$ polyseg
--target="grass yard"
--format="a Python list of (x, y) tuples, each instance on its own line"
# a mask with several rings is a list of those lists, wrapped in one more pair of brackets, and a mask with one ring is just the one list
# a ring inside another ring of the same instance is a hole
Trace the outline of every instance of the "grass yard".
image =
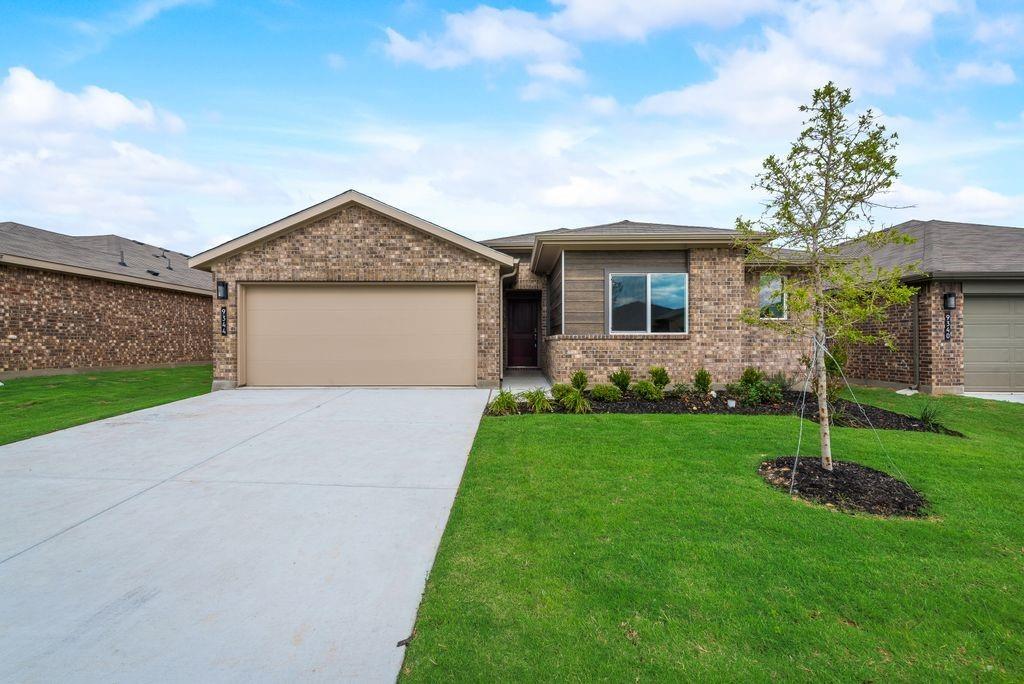
[[(798, 419), (782, 417), (627, 415), (557, 415), (484, 418), (429, 582), (402, 672), (406, 681), (459, 680), (503, 681), (570, 680), (861, 681), (1024, 680), (1024, 406), (948, 396), (943, 421), (968, 437), (889, 431), (879, 433), (897, 468), (931, 501), (931, 519), (890, 519), (840, 513), (792, 499), (764, 484), (755, 471), (763, 457), (794, 452)], [(869, 430), (835, 429), (834, 455), (896, 473)], [(914, 415), (925, 399), (866, 389), (857, 393), (873, 404)], [(806, 422), (805, 446), (817, 449), (817, 426)]]
[(210, 392), (212, 378), (212, 366), (204, 365), (144, 371), (114, 371), (43, 377), (35, 377), (6, 380), (0, 390), (0, 445), (81, 424)]

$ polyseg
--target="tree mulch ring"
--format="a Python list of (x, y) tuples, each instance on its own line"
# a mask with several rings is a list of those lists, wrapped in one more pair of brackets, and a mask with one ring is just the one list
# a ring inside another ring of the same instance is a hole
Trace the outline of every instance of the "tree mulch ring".
[[(853, 462), (833, 461), (833, 471), (824, 470), (818, 457), (804, 457), (799, 460), (793, 494), (803, 499), (846, 511), (864, 512), (887, 517), (922, 517), (926, 515), (927, 499), (907, 483), (888, 474)], [(758, 471), (769, 485), (788, 493), (792, 477), (794, 462), (794, 456), (782, 456), (762, 463)]]

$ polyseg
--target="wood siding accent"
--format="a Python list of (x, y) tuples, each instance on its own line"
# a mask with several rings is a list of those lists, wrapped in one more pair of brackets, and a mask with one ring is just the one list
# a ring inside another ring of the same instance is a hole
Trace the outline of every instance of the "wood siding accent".
[(548, 277), (548, 282), (549, 334), (562, 334), (562, 261), (560, 258), (552, 270)]
[(637, 273), (658, 272), (688, 272), (688, 252), (684, 250), (670, 251), (573, 251), (566, 256), (565, 293), (565, 335), (599, 335), (607, 333), (607, 276), (613, 272)]

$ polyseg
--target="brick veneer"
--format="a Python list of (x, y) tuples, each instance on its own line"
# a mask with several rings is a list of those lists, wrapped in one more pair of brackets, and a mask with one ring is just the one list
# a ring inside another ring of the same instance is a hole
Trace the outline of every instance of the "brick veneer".
[(52, 369), (72, 370), (86, 368), (125, 367), (208, 362), (211, 358), (210, 296), (206, 296), (47, 271), (0, 265), (0, 373), (11, 373)]
[(214, 300), (212, 314), (215, 327), (219, 330), (219, 308), (226, 305), (228, 312), (228, 336), (214, 335), (215, 381), (228, 385), (238, 382), (237, 327), (238, 282), (476, 282), (478, 318), (478, 382), (483, 385), (496, 385), (500, 375), (499, 308), (499, 266), (496, 262), (408, 226), (359, 205), (348, 205), (335, 212), (288, 233), (251, 247), (214, 264), (215, 279), (229, 283), (229, 299)]
[(689, 335), (557, 335), (548, 337), (545, 371), (553, 381), (566, 381), (571, 373), (581, 368), (588, 372), (594, 382), (604, 382), (607, 374), (619, 368), (627, 368), (635, 375), (645, 375), (648, 368), (654, 365), (664, 366), (675, 381), (691, 382), (696, 369), (707, 367), (716, 385), (736, 381), (746, 365), (755, 365), (770, 372), (779, 371), (796, 374), (802, 371), (800, 356), (804, 345), (781, 333), (751, 326), (742, 320), (743, 312), (756, 303), (756, 275), (748, 274), (741, 251), (733, 249), (691, 249), (689, 265)]
[[(931, 281), (920, 287), (916, 301), (918, 333), (920, 389), (927, 392), (942, 393), (962, 393), (964, 384), (964, 339), (962, 286), (960, 282)], [(881, 327), (890, 331), (895, 337), (897, 348), (893, 351), (878, 343), (857, 346), (851, 349), (847, 372), (849, 376), (862, 381), (914, 385), (913, 356), (913, 318), (915, 314), (915, 300), (909, 304), (891, 309), (885, 323), (868, 325), (868, 330), (874, 331)], [(944, 340), (945, 312), (942, 306), (942, 295), (949, 292), (957, 294), (957, 308), (952, 311), (951, 340)]]

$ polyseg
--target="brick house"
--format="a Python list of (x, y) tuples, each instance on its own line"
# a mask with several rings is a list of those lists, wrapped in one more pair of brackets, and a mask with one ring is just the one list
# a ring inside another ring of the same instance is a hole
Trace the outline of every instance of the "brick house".
[(215, 388), (243, 385), (497, 385), (508, 368), (541, 368), (556, 382), (582, 367), (598, 378), (622, 366), (640, 374), (653, 365), (664, 365), (676, 380), (690, 380), (697, 369), (705, 366), (719, 385), (736, 380), (746, 365), (792, 373), (800, 371), (801, 345), (781, 334), (747, 325), (740, 319), (744, 310), (761, 307), (765, 315), (784, 319), (787, 310), (779, 281), (762, 283), (759, 272), (746, 264), (734, 230), (631, 222), (534, 233), (476, 242), (352, 190), (192, 257), (190, 266), (212, 272), (219, 289), (213, 307)]
[(15, 223), (0, 223), (0, 379), (28, 375), (43, 375), (102, 369), (141, 368), (206, 363), (211, 359), (211, 327), (209, 315), (212, 286), (210, 274), (188, 268), (187, 256), (113, 235), (69, 236)]
[[(890, 228), (908, 234), (914, 242), (873, 249), (870, 257), (876, 266), (916, 265), (917, 273), (906, 280), (919, 288), (910, 305), (894, 308), (882, 326), (897, 340), (893, 351), (880, 344), (864, 345), (851, 350), (847, 375), (862, 382), (888, 386), (911, 387), (929, 393), (994, 392), (1024, 392), (1024, 229), (1019, 228), (930, 220), (912, 220)], [(845, 246), (844, 253), (852, 257), (862, 257), (869, 247), (855, 240)]]

